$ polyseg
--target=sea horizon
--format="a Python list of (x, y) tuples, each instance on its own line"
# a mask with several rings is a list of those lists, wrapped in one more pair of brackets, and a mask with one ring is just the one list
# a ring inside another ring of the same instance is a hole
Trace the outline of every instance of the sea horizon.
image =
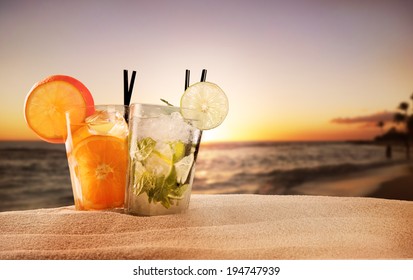
[[(403, 149), (395, 147), (392, 160), (386, 158), (384, 148), (375, 144), (369, 145), (360, 145), (349, 142), (339, 141), (299, 141), (284, 142), (278, 141), (247, 141), (242, 142), (222, 142), (208, 143), (201, 145), (196, 164), (195, 177), (192, 192), (200, 194), (289, 194), (291, 189), (298, 187), (302, 184), (327, 180), (339, 181), (349, 175), (397, 165), (405, 162)], [(41, 141), (0, 141), (0, 170), (2, 174), (0, 181), (0, 211), (62, 206), (73, 204), (73, 198), (69, 172), (64, 144), (51, 144)], [(326, 190), (318, 195), (328, 194), (330, 190)], [(352, 193), (352, 186), (348, 186), (348, 193)]]

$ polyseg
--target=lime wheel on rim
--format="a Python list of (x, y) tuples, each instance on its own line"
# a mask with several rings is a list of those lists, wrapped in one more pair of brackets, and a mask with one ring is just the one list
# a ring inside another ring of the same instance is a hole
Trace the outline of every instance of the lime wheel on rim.
[(181, 102), (180, 104), (182, 116), (186, 119), (193, 119), (193, 125), (202, 130), (207, 130), (215, 128), (221, 124), (227, 116), (229, 108), (227, 96), (219, 86), (213, 83), (207, 82), (199, 82), (188, 87), (181, 98)]

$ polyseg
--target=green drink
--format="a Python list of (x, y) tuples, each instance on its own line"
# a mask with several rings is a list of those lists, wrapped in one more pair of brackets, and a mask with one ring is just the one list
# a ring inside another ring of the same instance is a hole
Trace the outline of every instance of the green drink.
[(125, 200), (125, 209), (127, 213), (139, 215), (163, 215), (183, 212), (188, 208), (195, 171), (195, 164), (201, 137), (201, 130), (192, 125), (195, 120), (184, 119), (178, 107), (141, 104), (132, 104), (130, 108), (129, 123), (129, 158), (128, 175)]

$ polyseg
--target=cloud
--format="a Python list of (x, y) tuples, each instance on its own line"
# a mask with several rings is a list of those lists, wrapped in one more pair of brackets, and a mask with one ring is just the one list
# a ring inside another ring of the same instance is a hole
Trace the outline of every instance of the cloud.
[(336, 118), (331, 120), (332, 123), (339, 124), (349, 124), (347, 125), (357, 124), (361, 125), (363, 127), (377, 127), (377, 123), (382, 120), (385, 124), (389, 122), (392, 122), (394, 118), (394, 112), (382, 111), (384, 112), (380, 112), (368, 115), (363, 116), (349, 117), (342, 117)]

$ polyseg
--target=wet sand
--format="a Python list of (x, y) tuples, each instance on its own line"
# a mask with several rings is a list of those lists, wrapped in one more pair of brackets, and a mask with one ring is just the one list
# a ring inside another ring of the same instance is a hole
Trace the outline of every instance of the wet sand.
[(336, 179), (322, 180), (306, 183), (287, 190), (285, 194), (306, 195), (317, 195), (340, 196), (354, 197), (356, 196), (381, 198), (413, 201), (413, 166), (408, 164), (402, 164), (393, 166), (374, 169), (365, 172), (355, 173), (345, 177), (341, 177)]
[(406, 200), (413, 201), (413, 174), (393, 179), (382, 183), (378, 189), (369, 195), (371, 197), (382, 198), (393, 199)]

